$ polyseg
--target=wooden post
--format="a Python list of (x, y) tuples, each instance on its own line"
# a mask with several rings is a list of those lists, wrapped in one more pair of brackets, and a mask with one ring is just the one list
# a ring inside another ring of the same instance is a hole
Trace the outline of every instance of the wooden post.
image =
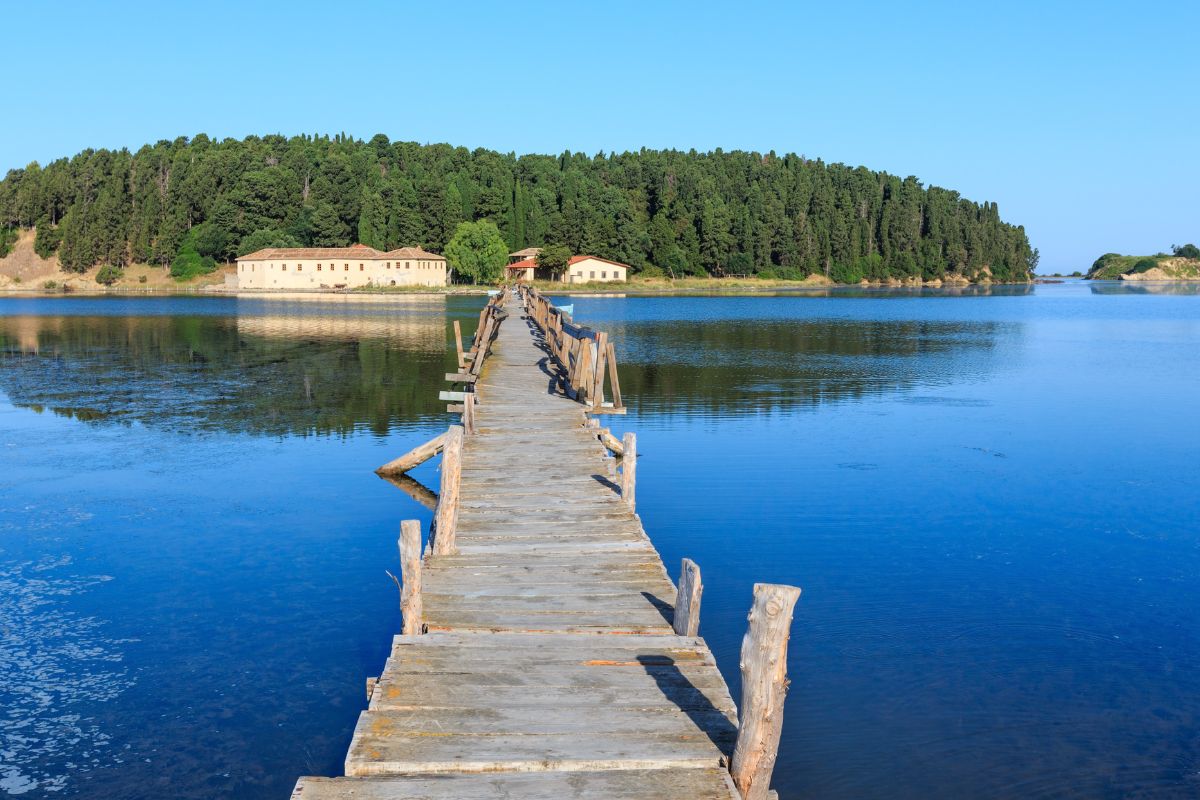
[(614, 346), (610, 341), (607, 345), (608, 357), (607, 362), (609, 377), (613, 398), (613, 408), (622, 408), (623, 406), (619, 383)]
[(453, 325), (459, 370), (465, 366), (464, 353), (461, 331), (461, 326), (459, 320), (454, 320)]
[(743, 800), (765, 800), (768, 796), (770, 779), (775, 764), (782, 727), (784, 704), (788, 683), (786, 675), (786, 657), (793, 610), (802, 590), (796, 587), (771, 584), (755, 584), (753, 605), (748, 618), (749, 626), (742, 644), (740, 663), (743, 687), (738, 734), (730, 771)]
[(698, 635), (701, 596), (703, 588), (698, 564), (685, 557), (682, 561), (680, 575), (674, 607), (673, 629), (677, 635), (693, 637)]
[(636, 448), (636, 437), (634, 433), (628, 432), (623, 435), (622, 444), (623, 449), (621, 467), (621, 495), (632, 512), (635, 508), (635, 490), (637, 453)]
[(463, 426), (450, 426), (448, 432), (441, 465), (441, 479), (438, 505), (435, 516), (434, 544), (432, 549), (433, 555), (449, 555), (456, 552), (455, 541), (455, 528), (457, 519), (459, 487), (461, 472), (461, 461), (464, 433)]
[(392, 476), (402, 474), (412, 469), (441, 452), (445, 446), (446, 434), (442, 434), (427, 442), (420, 445), (404, 455), (376, 469), (377, 475)]
[(464, 409), (462, 417), (464, 430), (465, 435), (473, 435), (475, 432), (474, 415), (474, 407), (475, 397), (474, 393), (467, 393), (464, 399), (463, 406)]
[(602, 407), (604, 399), (604, 386), (605, 370), (608, 351), (607, 346), (607, 334), (600, 331), (597, 335), (595, 351), (596, 355), (593, 390), (590, 395), (590, 399), (593, 405)]
[(420, 522), (416, 520), (404, 520), (401, 524), (401, 535), (399, 541), (401, 564), (402, 586), (401, 594), (402, 634), (407, 635), (416, 635), (422, 633), (423, 623), (423, 609), (421, 591), (421, 529)]

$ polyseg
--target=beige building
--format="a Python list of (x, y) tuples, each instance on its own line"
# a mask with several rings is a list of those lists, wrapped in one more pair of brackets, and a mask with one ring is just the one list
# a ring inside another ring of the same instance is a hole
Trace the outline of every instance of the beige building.
[(627, 281), (629, 266), (621, 263), (593, 256), (580, 255), (570, 259), (566, 270), (553, 273), (537, 265), (535, 258), (528, 258), (510, 263), (506, 269), (509, 280), (520, 281), (544, 280), (571, 283), (611, 282)]
[(408, 247), (385, 252), (360, 244), (344, 248), (266, 248), (237, 259), (238, 289), (321, 289), (402, 286), (445, 286), (448, 282), (447, 262), (444, 257), (415, 247)]
[(569, 261), (565, 275), (560, 280), (571, 283), (608, 282), (622, 282), (627, 281), (629, 266), (621, 263), (593, 256), (580, 255), (572, 257)]

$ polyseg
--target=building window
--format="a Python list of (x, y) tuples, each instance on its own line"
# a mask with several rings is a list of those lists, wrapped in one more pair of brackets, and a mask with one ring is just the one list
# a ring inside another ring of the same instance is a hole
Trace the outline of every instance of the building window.
[(602, 271), (601, 273), (601, 277), (602, 279), (606, 279), (607, 277), (607, 273), (606, 271)]
[(411, 266), (410, 262), (406, 261), (405, 264), (405, 268), (410, 270)]
[(282, 264), (281, 269), (282, 271), (286, 271), (287, 270), (287, 266), (286, 264)]
[(296, 271), (302, 271), (302, 264), (298, 264), (296, 268)]
[(391, 262), (386, 262), (386, 268), (390, 270), (391, 268)]
[(322, 265), (318, 263), (316, 268), (318, 272), (319, 271), (322, 271)]
[(364, 266), (361, 262), (359, 265), (360, 271), (364, 271)]
[(590, 271), (589, 279), (595, 279), (596, 275), (595, 271)]
[(351, 266), (347, 263), (345, 263), (344, 266), (344, 271), (349, 271), (349, 266)]

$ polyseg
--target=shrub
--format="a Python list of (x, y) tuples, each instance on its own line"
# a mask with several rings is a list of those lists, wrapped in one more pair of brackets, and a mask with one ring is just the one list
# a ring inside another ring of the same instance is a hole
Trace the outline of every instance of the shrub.
[(55, 290), (58, 286), (57, 281), (53, 280), (48, 280), (43, 283), (43, 288), (47, 290)]
[(1144, 273), (1158, 266), (1157, 260), (1153, 258), (1143, 258), (1135, 263), (1131, 271), (1133, 273)]
[(637, 277), (651, 279), (662, 278), (665, 276), (665, 272), (659, 267), (648, 263), (637, 272)]
[(147, 283), (147, 275), (143, 274), (141, 274), (138, 279), (140, 284), (141, 283), (143, 284)]
[(201, 256), (190, 242), (185, 242), (184, 246), (171, 265), (170, 274), (177, 280), (182, 281), (190, 279), (203, 274), (211, 273), (216, 267), (214, 259), (210, 256)]
[(1175, 256), (1190, 259), (1200, 259), (1200, 247), (1190, 243), (1182, 246), (1173, 246), (1173, 252)]
[(123, 275), (123, 270), (119, 267), (112, 265), (104, 265), (98, 271), (95, 278), (96, 282), (106, 286), (110, 286), (116, 283)]

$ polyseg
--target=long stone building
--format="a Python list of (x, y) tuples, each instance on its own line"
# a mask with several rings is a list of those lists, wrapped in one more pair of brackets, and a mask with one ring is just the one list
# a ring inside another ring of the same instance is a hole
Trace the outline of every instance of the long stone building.
[(306, 289), (405, 286), (446, 286), (448, 281), (447, 261), (444, 257), (413, 246), (385, 252), (360, 244), (343, 248), (265, 248), (237, 259), (238, 289)]

